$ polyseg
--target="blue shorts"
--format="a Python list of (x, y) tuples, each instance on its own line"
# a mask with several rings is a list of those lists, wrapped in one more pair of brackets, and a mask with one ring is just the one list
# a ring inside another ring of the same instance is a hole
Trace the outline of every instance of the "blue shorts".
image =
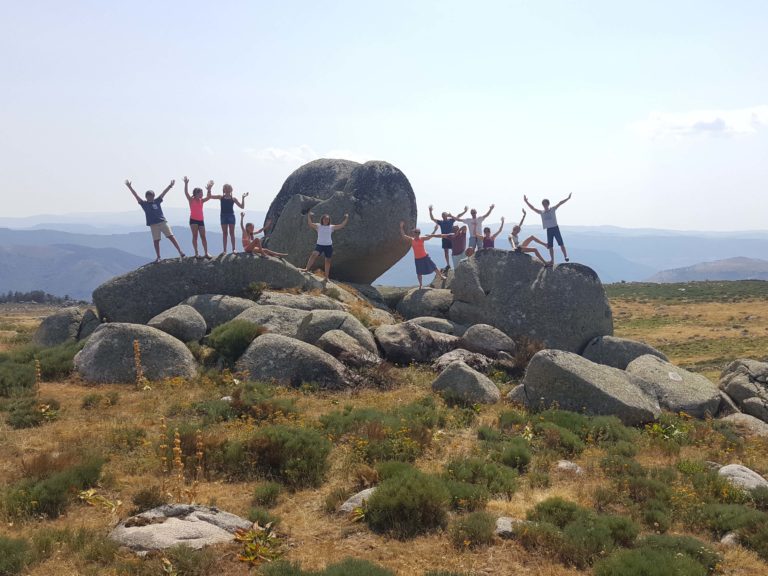
[(331, 259), (333, 252), (333, 245), (315, 245), (315, 251), (323, 255), (327, 259)]
[(236, 224), (236, 220), (235, 215), (234, 213), (230, 214), (221, 214), (220, 217), (220, 221), (221, 225), (234, 225)]
[(477, 250), (477, 249), (482, 246), (478, 246), (478, 238), (474, 236), (470, 236), (468, 240), (468, 248), (473, 248), (471, 249)]
[(416, 271), (417, 275), (424, 275), (431, 274), (437, 270), (437, 267), (428, 255), (419, 259), (415, 259), (415, 263)]
[(563, 240), (558, 226), (554, 226), (556, 227), (547, 228), (547, 248), (550, 249), (553, 247), (553, 239), (557, 241), (559, 247), (563, 247)]

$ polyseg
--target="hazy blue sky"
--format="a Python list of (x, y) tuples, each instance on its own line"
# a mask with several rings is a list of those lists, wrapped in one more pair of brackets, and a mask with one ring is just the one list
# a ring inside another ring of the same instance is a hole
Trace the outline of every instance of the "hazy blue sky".
[[(0, 38), (0, 172), (3, 182), (2, 215), (135, 209), (122, 180), (130, 177), (138, 190), (162, 189), (169, 180), (188, 174), (197, 186), (210, 178), (251, 193), (249, 208), (265, 209), (289, 173), (306, 161), (322, 156), (388, 160), (404, 171), (415, 189), (422, 219), (430, 202), (439, 210), (497, 203), (496, 216), (519, 217), (524, 192), (536, 200), (575, 195), (560, 213), (561, 224), (692, 229), (764, 229), (768, 205), (768, 76), (766, 72), (768, 1), (508, 1), (504, 2), (394, 1), (177, 2), (0, 0), (4, 31)], [(184, 205), (180, 186), (166, 199), (169, 205)]]

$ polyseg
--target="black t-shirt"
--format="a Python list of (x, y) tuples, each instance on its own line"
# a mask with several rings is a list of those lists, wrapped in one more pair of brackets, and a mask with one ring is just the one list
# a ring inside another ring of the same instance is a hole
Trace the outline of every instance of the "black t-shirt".
[(456, 220), (448, 218), (450, 219), (440, 220), (439, 219), (438, 224), (442, 234), (448, 234), (452, 233), (452, 230)]
[(166, 222), (165, 218), (162, 211), (161, 204), (163, 200), (160, 197), (150, 202), (150, 201), (139, 200), (139, 204), (145, 213), (147, 226), (152, 226), (150, 225)]
[(234, 215), (234, 198), (221, 198), (220, 203), (221, 211), (221, 215)]

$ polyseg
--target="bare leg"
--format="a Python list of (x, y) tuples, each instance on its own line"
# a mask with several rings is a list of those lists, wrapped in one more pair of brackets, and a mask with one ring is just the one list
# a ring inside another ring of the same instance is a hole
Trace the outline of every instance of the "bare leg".
[(205, 257), (208, 258), (210, 257), (208, 250), (206, 235), (204, 226), (203, 228), (199, 228), (199, 234), (201, 239)]
[(330, 272), (331, 266), (331, 258), (326, 257), (325, 260), (324, 264), (325, 276), (326, 279), (329, 279)]
[(566, 248), (564, 245), (560, 245), (564, 258), (566, 262), (569, 262), (569, 257), (568, 257)]
[(226, 254), (227, 252), (227, 245), (228, 241), (227, 230), (227, 225), (222, 223), (221, 227), (222, 231), (223, 243), (223, 250), (222, 254)]
[(444, 252), (446, 264), (447, 267), (450, 268), (450, 249), (446, 248), (445, 247)]
[(199, 227), (197, 224), (193, 224), (190, 226), (192, 234), (192, 240), (195, 257), (199, 257), (198, 248), (198, 239)]
[(229, 234), (232, 248), (232, 254), (236, 253), (235, 235), (234, 231), (235, 227), (234, 224), (229, 224), (231, 225), (228, 225), (229, 230)]
[(417, 274), (419, 285), (419, 289), (421, 289), (423, 288), (422, 281), (422, 276), (421, 274)]
[(161, 260), (160, 253), (160, 241), (159, 239), (157, 240), (153, 240), (153, 242), (156, 254), (156, 260), (154, 261), (158, 262)]
[(537, 248), (523, 247), (521, 247), (521, 251), (525, 253), (531, 253), (535, 254), (539, 261), (546, 264), (547, 262), (543, 257)]
[(177, 250), (179, 254), (179, 256), (183, 258), (185, 255), (181, 249), (176, 239), (175, 240), (175, 236), (172, 235), (167, 237), (173, 245)]
[(304, 270), (306, 271), (310, 271), (312, 266), (319, 255), (319, 252), (315, 251), (313, 251), (310, 255), (306, 266)]
[(524, 240), (521, 245), (522, 248), (528, 247), (530, 243), (535, 242), (545, 247), (547, 247), (547, 243), (543, 241), (534, 236), (530, 236)]

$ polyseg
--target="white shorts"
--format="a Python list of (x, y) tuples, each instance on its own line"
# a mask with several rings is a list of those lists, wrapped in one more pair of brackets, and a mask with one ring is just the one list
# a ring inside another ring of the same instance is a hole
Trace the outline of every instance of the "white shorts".
[(150, 225), (153, 240), (157, 241), (161, 239), (161, 234), (163, 234), (167, 237), (172, 237), (173, 235), (172, 229), (170, 227), (167, 222), (163, 222), (159, 223)]

